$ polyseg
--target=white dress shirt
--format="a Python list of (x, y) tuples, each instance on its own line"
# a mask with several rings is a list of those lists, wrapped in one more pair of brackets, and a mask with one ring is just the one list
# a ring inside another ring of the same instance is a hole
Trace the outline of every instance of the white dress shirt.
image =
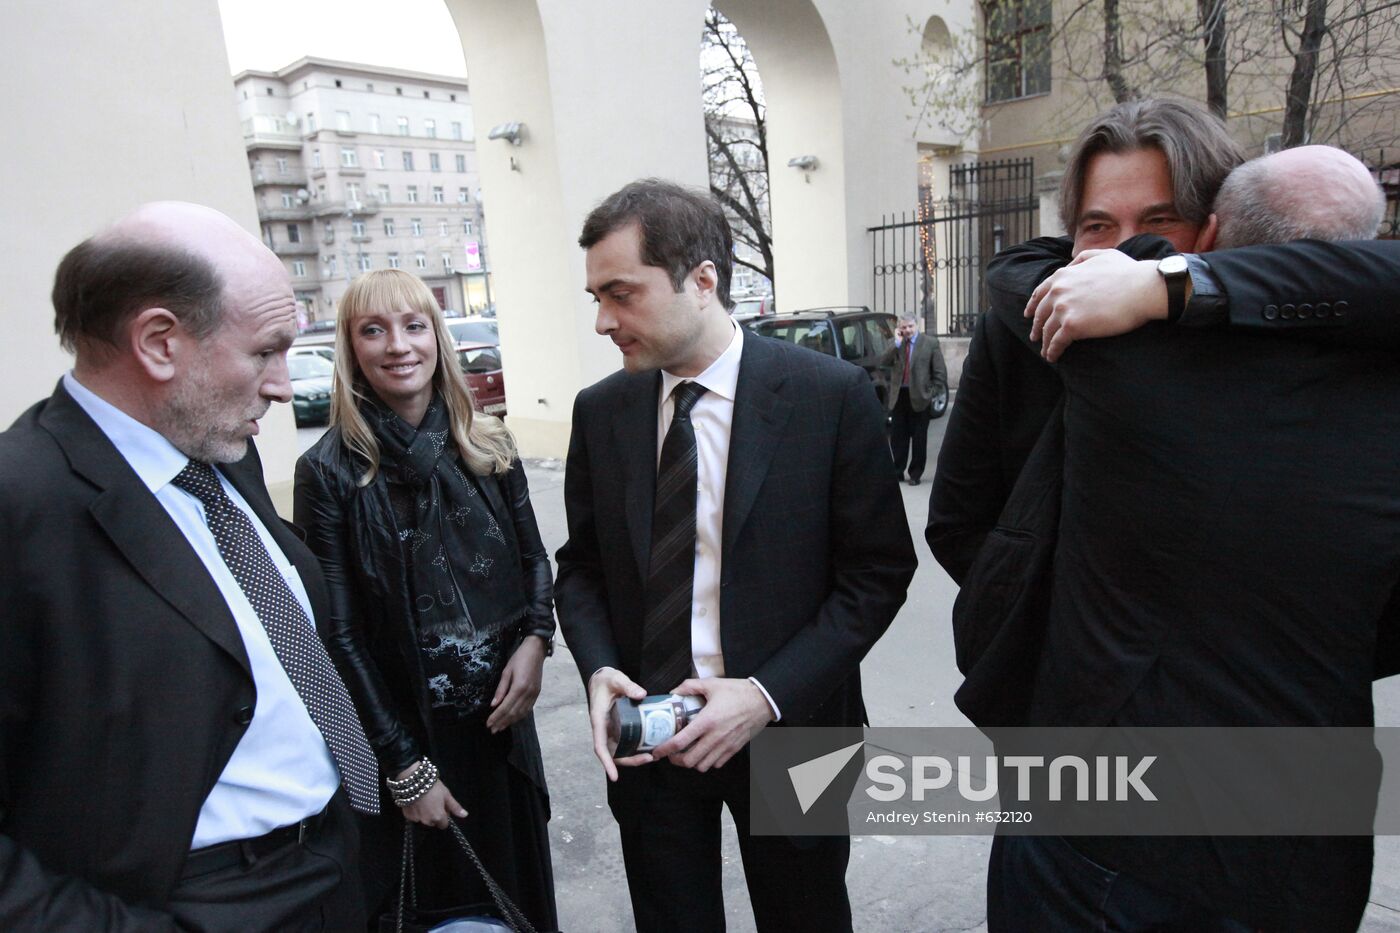
[[(189, 459), (156, 431), (130, 417), (81, 385), (70, 372), (64, 376), (63, 386), (104, 433), (175, 522), (214, 580), (237, 624), (248, 657), (256, 692), (254, 715), (217, 782), (201, 807), (190, 848), (200, 848), (226, 841), (255, 837), (322, 811), (341, 782), (328, 747), (273, 650), (265, 628), (220, 554), (198, 498), (171, 483)], [(260, 520), (229, 481), (216, 469), (226, 495), (248, 516), (273, 561), (310, 620), (313, 613), (301, 578)]]
[[(736, 388), (742, 352), (743, 329), (735, 323), (733, 337), (725, 350), (704, 372), (690, 379), (662, 371), (658, 410), (657, 461), (674, 412), (673, 389), (683, 381), (693, 381), (708, 389), (694, 404), (690, 416), (696, 438), (698, 483), (696, 507), (697, 531), (691, 624), (692, 663), (695, 677), (725, 677), (721, 638), (720, 609), (720, 582), (724, 500)], [(780, 711), (763, 685), (750, 676), (749, 680), (762, 692), (777, 719), (781, 718)]]

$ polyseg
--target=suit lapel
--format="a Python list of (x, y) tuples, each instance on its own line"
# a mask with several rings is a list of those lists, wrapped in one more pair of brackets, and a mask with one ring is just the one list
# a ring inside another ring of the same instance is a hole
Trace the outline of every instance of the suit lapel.
[(793, 404), (778, 393), (786, 378), (776, 351), (768, 346), (765, 339), (745, 334), (731, 428), (723, 518), (722, 573), (725, 577), (733, 563), (729, 558), (733, 545), (756, 500), (792, 412)]
[[(627, 525), (641, 579), (646, 580), (649, 566), (658, 451), (657, 418), (660, 372), (627, 380), (622, 399), (614, 415), (612, 424), (615, 449), (620, 452), (625, 481), (624, 494)], [(594, 469), (608, 469), (608, 464), (599, 464)]]
[(173, 520), (98, 427), (60, 385), (40, 417), (40, 424), (53, 436), (66, 455), (73, 470), (99, 490), (88, 508), (94, 519), (136, 571), (158, 595), (180, 612), (193, 626), (233, 657), (246, 672), (249, 666), (242, 639), (228, 606), (203, 564)]

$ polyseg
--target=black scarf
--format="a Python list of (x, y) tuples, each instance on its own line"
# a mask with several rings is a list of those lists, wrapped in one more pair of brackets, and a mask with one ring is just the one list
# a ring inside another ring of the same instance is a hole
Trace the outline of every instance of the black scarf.
[(364, 410), (380, 447), (381, 470), (387, 482), (405, 485), (413, 496), (413, 521), (401, 524), (398, 531), (404, 550), (416, 623), (419, 633), (465, 637), (494, 632), (525, 612), (524, 582), (518, 559), (500, 524), (507, 517), (494, 515), (488, 498), (481, 492), (478, 479), (465, 468), (451, 436), (449, 415), (441, 396), (435, 394), (419, 426), (413, 427), (373, 396)]

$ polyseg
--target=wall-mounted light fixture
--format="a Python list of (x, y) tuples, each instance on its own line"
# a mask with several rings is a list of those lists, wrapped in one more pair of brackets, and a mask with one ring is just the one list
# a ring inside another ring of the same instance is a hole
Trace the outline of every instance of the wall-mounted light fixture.
[(810, 173), (816, 170), (819, 166), (818, 158), (814, 155), (801, 155), (789, 159), (787, 163), (789, 167), (798, 169), (804, 173), (804, 181), (810, 185)]
[(489, 140), (504, 139), (514, 146), (520, 146), (525, 136), (526, 127), (523, 122), (514, 121), (499, 124), (493, 127), (488, 134)]

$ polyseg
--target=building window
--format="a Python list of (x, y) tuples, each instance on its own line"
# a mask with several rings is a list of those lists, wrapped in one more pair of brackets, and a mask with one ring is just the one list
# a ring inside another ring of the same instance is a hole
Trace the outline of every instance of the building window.
[(348, 181), (345, 185), (345, 197), (348, 202), (357, 203), (360, 201), (360, 187), (358, 183)]
[(343, 87), (341, 79), (334, 79), (334, 87), (339, 88)]
[(466, 160), (464, 154), (458, 154), (455, 157), (456, 172), (461, 173), (465, 173), (466, 169)]
[(463, 140), (463, 124), (459, 121), (452, 121), (451, 126), (452, 138), (455, 140)]
[(299, 226), (296, 224), (287, 224), (286, 228), (288, 240), (289, 243), (300, 243), (301, 241)]
[(358, 167), (358, 155), (356, 150), (352, 148), (341, 148), (341, 165), (345, 167)]
[(444, 271), (451, 272), (453, 268), (453, 256), (449, 253), (441, 253), (442, 266)]
[(380, 204), (388, 204), (390, 200), (390, 187), (386, 184), (377, 185), (377, 194)]
[(407, 186), (406, 201), (411, 204), (418, 203), (418, 188), (414, 185)]
[(309, 132), (315, 132), (317, 128), (316, 117), (315, 112), (306, 112), (306, 124)]
[(403, 136), (409, 136), (409, 119), (405, 116), (401, 116), (397, 118), (397, 125), (398, 135)]
[(270, 87), (265, 88), (267, 96), (274, 96), (274, 88)]
[(459, 187), (457, 199), (459, 204), (467, 204), (469, 201), (469, 190), (465, 187)]
[(402, 96), (403, 92), (402, 87), (395, 87), (396, 95)]
[(373, 113), (368, 115), (370, 131), (373, 134), (377, 134), (381, 132), (380, 114)]
[(423, 235), (423, 228), (421, 219), (417, 218), (413, 218), (411, 221), (411, 231), (413, 236), (420, 237)]
[(457, 99), (455, 93), (449, 94), (449, 98), (451, 102), (456, 102)]
[(306, 271), (305, 262), (302, 260), (295, 260), (291, 262), (293, 276), (297, 278), (304, 278), (306, 275)]
[(366, 237), (366, 225), (364, 221), (360, 220), (354, 220), (352, 223), (352, 237)]
[(426, 257), (424, 253), (420, 252), (415, 254), (415, 266), (419, 269), (427, 269)]
[(470, 219), (464, 218), (462, 224), (464, 234), (469, 235), (473, 234), (473, 223)]
[(322, 160), (322, 152), (318, 149), (312, 149), (312, 162), (313, 168), (318, 169), (322, 168), (323, 165)]
[(370, 257), (367, 254), (361, 253), (357, 255), (357, 267), (360, 272), (365, 272), (370, 271), (371, 267)]
[(987, 72), (987, 102), (996, 102), (1050, 92), (1050, 48), (1051, 0), (996, 0), (984, 5)]
[(429, 138), (436, 138), (436, 121), (433, 119), (424, 119), (424, 127), (425, 135)]
[(333, 242), (334, 236), (334, 225), (329, 221), (324, 224), (324, 238), (327, 243)]
[(288, 159), (284, 157), (278, 157), (275, 161), (278, 174), (286, 174), (288, 171)]
[(386, 166), (386, 153), (382, 150), (374, 150), (373, 155), (374, 167), (377, 169), (384, 169)]
[(441, 220), (439, 223), (439, 235), (446, 238), (449, 234), (449, 222), (445, 220)]
[(440, 158), (439, 153), (433, 152), (429, 154), (430, 172), (440, 172)]
[(430, 96), (429, 91), (425, 90), (422, 92), (424, 100), (425, 99), (429, 99)]
[(432, 191), (432, 202), (436, 204), (441, 204), (445, 203), (444, 187), (440, 186), (433, 186)]
[(414, 171), (414, 161), (413, 152), (405, 150), (402, 154), (402, 163), (404, 171)]
[(388, 267), (392, 269), (400, 269), (400, 258), (398, 253), (388, 253)]
[(326, 193), (327, 189), (325, 184), (317, 184), (317, 196), (318, 200), (324, 201), (326, 197)]
[(327, 258), (326, 263), (327, 271), (329, 276), (336, 276), (338, 273), (338, 261), (336, 255), (331, 255)]
[(281, 192), (281, 201), (283, 209), (289, 209), (294, 207), (294, 197), (292, 193), (288, 192)]
[[(350, 114), (346, 111), (336, 111), (336, 129), (342, 131), (350, 131)], [(339, 86), (339, 81), (336, 85)]]
[(393, 219), (389, 218), (384, 218), (383, 223), (384, 236), (391, 237), (395, 236), (395, 224)]
[(262, 229), (264, 244), (270, 249), (275, 248), (275, 242), (271, 226), (264, 226)]

